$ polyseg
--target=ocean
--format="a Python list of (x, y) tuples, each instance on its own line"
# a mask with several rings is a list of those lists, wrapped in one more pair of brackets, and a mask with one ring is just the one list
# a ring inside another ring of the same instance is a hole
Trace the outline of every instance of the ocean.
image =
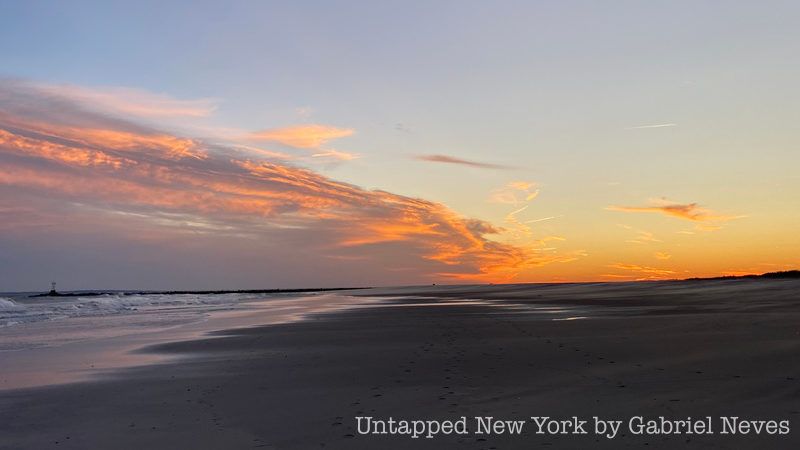
[(337, 310), (376, 301), (368, 297), (356, 297), (334, 293), (226, 294), (173, 294), (129, 293), (118, 292), (99, 296), (55, 297), (30, 297), (30, 293), (0, 294), (0, 389), (12, 389), (85, 380), (118, 368), (159, 362), (168, 359), (166, 355), (141, 350), (148, 346), (166, 342), (197, 338), (222, 329), (291, 322), (302, 319), (314, 313)]

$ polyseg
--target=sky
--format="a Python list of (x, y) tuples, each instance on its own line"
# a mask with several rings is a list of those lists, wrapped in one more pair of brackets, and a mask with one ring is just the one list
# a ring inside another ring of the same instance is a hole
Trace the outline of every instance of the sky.
[(0, 291), (47, 289), (54, 279), (61, 289), (227, 289), (420, 284), (650, 280), (769, 272), (800, 267), (798, 141), (800, 117), (800, 3), (787, 1), (435, 2), (60, 2), (0, 2), (0, 286)]

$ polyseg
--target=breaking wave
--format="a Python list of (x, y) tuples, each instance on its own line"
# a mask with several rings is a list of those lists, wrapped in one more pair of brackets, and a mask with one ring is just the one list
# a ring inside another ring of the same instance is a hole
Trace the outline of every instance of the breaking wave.
[(108, 295), (85, 297), (62, 297), (22, 298), (13, 299), (0, 296), (0, 327), (5, 327), (25, 323), (76, 317), (84, 317), (134, 313), (140, 311), (167, 310), (177, 312), (182, 310), (202, 312), (232, 307), (251, 296), (240, 294), (189, 294), (177, 295), (145, 294), (115, 295)]

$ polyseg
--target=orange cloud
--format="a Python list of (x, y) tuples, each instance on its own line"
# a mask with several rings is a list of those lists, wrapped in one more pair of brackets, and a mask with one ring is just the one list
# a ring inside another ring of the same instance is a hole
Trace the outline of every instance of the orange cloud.
[(656, 252), (654, 255), (657, 259), (662, 260), (667, 260), (671, 259), (672, 255), (668, 253), (664, 252)]
[[(397, 263), (406, 267), (412, 259), (419, 266), (429, 267), (431, 276), (464, 280), (498, 281), (511, 279), (524, 269), (567, 260), (573, 256), (546, 255), (540, 249), (503, 243), (491, 238), (502, 230), (484, 221), (464, 218), (442, 204), (381, 191), (373, 191), (333, 180), (315, 172), (281, 163), (250, 160), (236, 149), (217, 147), (210, 149), (202, 142), (142, 128), (131, 124), (77, 111), (66, 118), (51, 115), (53, 110), (37, 93), (28, 93), (42, 103), (40, 111), (14, 111), (15, 102), (0, 105), (0, 190), (45, 198), (63, 204), (80, 203), (83, 212), (104, 211), (151, 222), (156, 225), (191, 229), (195, 232), (250, 236), (267, 236), (274, 230), (290, 230), (304, 237), (298, 242), (316, 241), (308, 251), (331, 254), (347, 251), (347, 257), (380, 254), (386, 246), (401, 244), (406, 259)], [(327, 138), (317, 136), (294, 144), (315, 145)], [(530, 189), (529, 184), (515, 189)]]
[(272, 129), (251, 133), (248, 137), (253, 140), (276, 142), (291, 147), (303, 149), (318, 149), (329, 141), (336, 139), (350, 136), (354, 134), (354, 129), (339, 128), (326, 125), (311, 124), (309, 125), (301, 125)]
[(619, 225), (623, 228), (636, 232), (636, 238), (627, 240), (626, 242), (631, 243), (640, 244), (653, 243), (657, 243), (662, 242), (660, 239), (656, 238), (654, 234), (650, 232), (643, 230), (638, 230), (633, 227), (626, 225)]
[(676, 272), (671, 270), (631, 264), (617, 263), (607, 266), (607, 267), (621, 270), (630, 271), (642, 274), (642, 279), (666, 279), (673, 278)]
[(704, 221), (727, 221), (743, 217), (745, 216), (728, 216), (715, 214), (711, 211), (701, 207), (696, 203), (683, 204), (673, 203), (662, 199), (656, 202), (660, 204), (649, 206), (608, 206), (608, 210), (624, 212), (635, 212), (658, 213), (673, 217), (697, 222)]
[(107, 165), (117, 169), (125, 163), (135, 163), (132, 161), (117, 157), (101, 152), (85, 148), (70, 147), (51, 142), (41, 141), (13, 134), (0, 128), (0, 144), (7, 152), (25, 155), (33, 155), (45, 159), (57, 161), (70, 165), (87, 166), (94, 166)]
[[(147, 153), (173, 159), (189, 158), (202, 159), (206, 157), (206, 152), (198, 142), (194, 140), (152, 131), (116, 129), (110, 123), (108, 127), (86, 126), (81, 126), (53, 123), (47, 123), (36, 120), (29, 120), (11, 115), (0, 110), (0, 122), (7, 131), (14, 130), (20, 139), (27, 139), (52, 143), (73, 148), (82, 148), (96, 153), (102, 151)], [(7, 133), (6, 138), (11, 138)]]
[[(560, 263), (569, 263), (588, 256), (586, 252), (582, 250), (571, 251), (561, 254), (548, 254), (543, 252), (544, 249), (539, 249), (519, 247), (510, 247), (508, 251), (497, 253), (491, 259), (484, 261), (479, 273), (466, 273), (442, 272), (437, 275), (460, 281), (505, 282), (513, 282), (523, 271), (541, 267), (549, 264)], [(537, 255), (531, 259), (529, 255)]]

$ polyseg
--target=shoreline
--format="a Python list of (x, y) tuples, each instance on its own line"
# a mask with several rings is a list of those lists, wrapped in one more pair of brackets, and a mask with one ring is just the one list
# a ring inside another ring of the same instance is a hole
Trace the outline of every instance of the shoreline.
[[(198, 295), (211, 294), (268, 294), (325, 292), (330, 291), (351, 291), (375, 289), (417, 289), (426, 286), (390, 286), (376, 287), (372, 286), (358, 287), (298, 288), (279, 289), (281, 288), (263, 289), (217, 290), (79, 290), (60, 292), (53, 290), (45, 293), (23, 292), (0, 292), (0, 294), (30, 294), (29, 298), (48, 297), (80, 297), (110, 295), (177, 295), (194, 294)], [(688, 282), (747, 280), (759, 280), (800, 279), (800, 270), (786, 270), (788, 271), (770, 272), (759, 274), (736, 275), (707, 277), (697, 277), (682, 279), (613, 281), (549, 282), (531, 282), (516, 284), (497, 284), (493, 283), (472, 285), (455, 284), (439, 286), (516, 286), (523, 285), (532, 286), (558, 284), (587, 284), (667, 282), (673, 283)]]
[(343, 287), (341, 288), (308, 288), (286, 289), (266, 289), (232, 290), (166, 290), (162, 291), (154, 290), (145, 290), (141, 291), (131, 290), (122, 290), (118, 291), (110, 290), (106, 291), (98, 290), (82, 290), (76, 291), (58, 292), (54, 290), (46, 293), (40, 293), (28, 296), (29, 298), (52, 297), (87, 297), (109, 295), (184, 295), (188, 294), (199, 295), (242, 294), (284, 294), (325, 292), (336, 291), (350, 291), (355, 290), (370, 289), (370, 287)]
[[(62, 343), (40, 345), (36, 347), (0, 350), (0, 391), (48, 386), (99, 379), (111, 373), (139, 366), (156, 365), (192, 355), (169, 355), (147, 350), (160, 344), (213, 338), (217, 333), (233, 332), (237, 329), (300, 321), (314, 314), (345, 309), (375, 301), (370, 298), (321, 293), (307, 296), (280, 296), (246, 299), (231, 307), (199, 313), (196, 317), (180, 323), (155, 326), (121, 326), (87, 335), (82, 335)], [(74, 317), (57, 321), (15, 325), (6, 329), (0, 329), (0, 338), (9, 338), (7, 333), (20, 332), (34, 333), (48, 331), (47, 326), (58, 324), (66, 330), (83, 321), (124, 323), (131, 316), (112, 314), (98, 317)], [(81, 334), (91, 333), (84, 330)]]

